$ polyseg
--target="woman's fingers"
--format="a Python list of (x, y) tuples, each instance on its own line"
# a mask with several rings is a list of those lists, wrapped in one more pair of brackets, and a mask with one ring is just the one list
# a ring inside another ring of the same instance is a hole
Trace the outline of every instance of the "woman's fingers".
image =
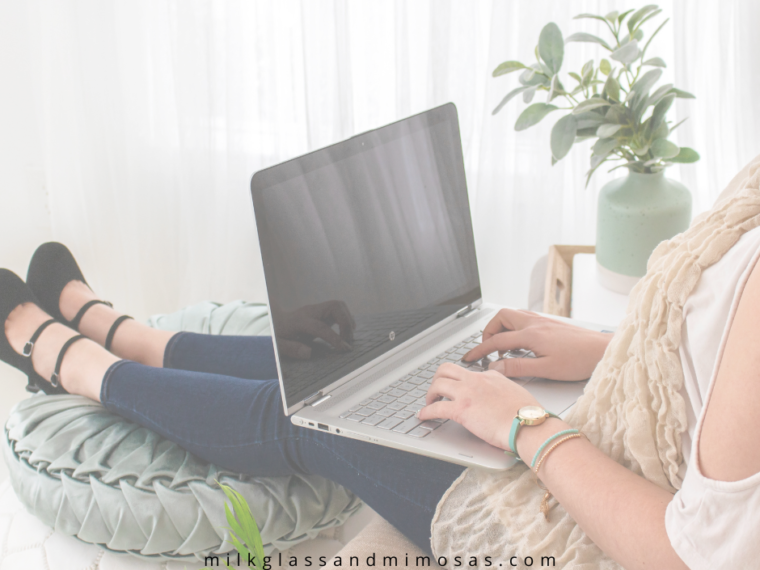
[(489, 369), (497, 371), (509, 378), (532, 377), (551, 378), (552, 376), (550, 368), (551, 364), (551, 359), (547, 357), (539, 358), (505, 358), (491, 363)]
[(330, 305), (330, 316), (334, 322), (338, 322), (341, 338), (350, 344), (353, 344), (353, 332), (357, 326), (346, 304), (341, 301), (333, 301)]
[(484, 340), (481, 344), (463, 356), (462, 360), (470, 362), (476, 361), (494, 352), (503, 352), (508, 350), (521, 349), (532, 349), (529, 345), (529, 334), (526, 329), (503, 332), (491, 336), (486, 339), (484, 334)]
[(426, 395), (426, 405), (429, 405), (442, 398), (447, 398), (450, 400), (455, 400), (461, 388), (461, 382), (445, 377), (440, 377), (435, 379), (434, 379)]
[(529, 312), (510, 309), (501, 309), (494, 318), (493, 317), (483, 331), (483, 339), (484, 341), (496, 334), (506, 331), (512, 331), (522, 329), (526, 327), (535, 315)]
[(303, 332), (312, 336), (320, 338), (337, 350), (343, 351), (350, 350), (351, 346), (346, 343), (332, 328), (322, 321), (315, 319), (307, 319), (303, 322), (302, 329)]
[(311, 358), (312, 349), (304, 344), (279, 337), (277, 339), (277, 347), (279, 353), (286, 357), (298, 360), (307, 360)]
[(426, 406), (419, 411), (418, 416), (419, 420), (442, 419), (453, 419), (453, 416), (455, 408), (455, 404), (450, 401), (440, 401), (440, 400)]

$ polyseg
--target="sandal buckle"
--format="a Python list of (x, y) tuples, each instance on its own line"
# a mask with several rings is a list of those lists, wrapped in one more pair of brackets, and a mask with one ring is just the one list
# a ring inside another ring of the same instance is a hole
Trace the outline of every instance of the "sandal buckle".
[(54, 388), (58, 388), (60, 385), (60, 377), (58, 373), (54, 372), (51, 377), (50, 382), (50, 383)]
[(22, 350), (22, 355), (27, 358), (31, 357), (34, 346), (34, 343), (31, 341), (27, 341)]

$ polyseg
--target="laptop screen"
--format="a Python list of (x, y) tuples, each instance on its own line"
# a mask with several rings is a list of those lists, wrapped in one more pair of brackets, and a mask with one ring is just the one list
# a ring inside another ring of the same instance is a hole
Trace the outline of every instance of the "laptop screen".
[(456, 108), (451, 103), (256, 173), (250, 182), (286, 409), (291, 407), (475, 301), (481, 296)]

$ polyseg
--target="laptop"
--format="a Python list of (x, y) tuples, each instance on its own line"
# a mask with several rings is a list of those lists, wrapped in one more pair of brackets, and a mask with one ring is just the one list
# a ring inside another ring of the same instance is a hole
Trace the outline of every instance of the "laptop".
[[(414, 413), (425, 405), (425, 395), (438, 365), (451, 361), (476, 371), (484, 371), (497, 354), (476, 363), (461, 363), (462, 356), (480, 341), (483, 328), (500, 308), (482, 300), (456, 107), (450, 103), (255, 173), (250, 182), (271, 318), (272, 332), (284, 411), (295, 425), (403, 450), (459, 464), (498, 470), (510, 467), (515, 461), (453, 421), (419, 421)], [(582, 393), (585, 382), (556, 382), (535, 378), (517, 378), (548, 410), (561, 415)], [(531, 352), (517, 350), (504, 357), (533, 357)]]

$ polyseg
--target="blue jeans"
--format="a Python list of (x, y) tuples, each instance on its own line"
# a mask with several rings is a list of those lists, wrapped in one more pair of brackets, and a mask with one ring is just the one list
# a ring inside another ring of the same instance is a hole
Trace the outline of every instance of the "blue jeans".
[(155, 431), (205, 460), (234, 471), (256, 476), (282, 476), (294, 474), (315, 474), (329, 479), (349, 489), (422, 549), (430, 553), (430, 526), (438, 502), (464, 468), (454, 464), (368, 443), (294, 426), (283, 412), (271, 337), (216, 336), (178, 332), (167, 345), (163, 368), (150, 367), (130, 361), (119, 361), (108, 370), (102, 384), (101, 401), (106, 408)]

